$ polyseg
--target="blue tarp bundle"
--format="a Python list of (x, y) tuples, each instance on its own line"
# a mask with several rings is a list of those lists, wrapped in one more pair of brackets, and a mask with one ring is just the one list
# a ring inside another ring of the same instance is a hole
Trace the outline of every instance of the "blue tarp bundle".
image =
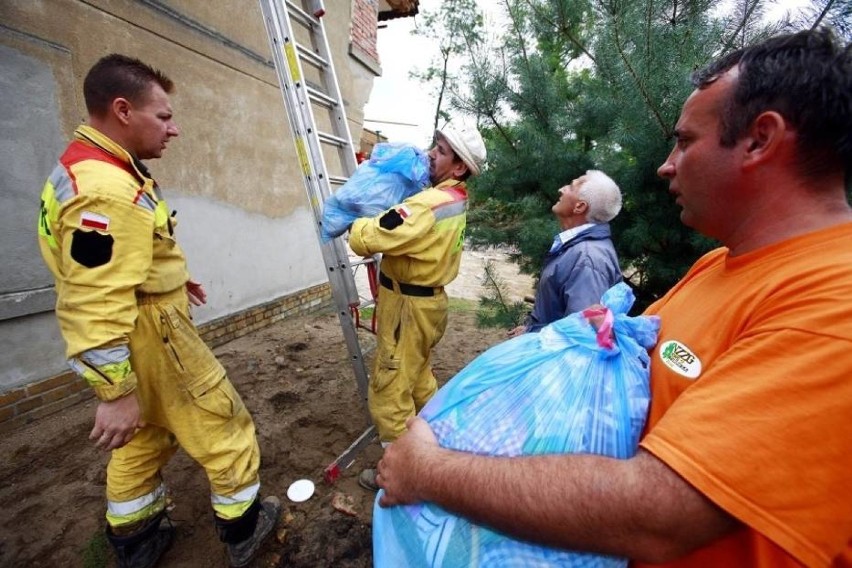
[(395, 143), (380, 143), (374, 147), (370, 158), (359, 166), (347, 182), (325, 201), (321, 227), (321, 239), (324, 243), (346, 232), (355, 220), (362, 217), (372, 217), (401, 202), (408, 197), (422, 190), (429, 182), (429, 157), (421, 150), (409, 144)]
[[(505, 456), (564, 453), (587, 453), (622, 458), (634, 456), (645, 421), (650, 400), (648, 351), (656, 342), (660, 321), (655, 317), (630, 317), (626, 315), (635, 300), (628, 285), (621, 283), (608, 290), (602, 299), (612, 325), (612, 341), (606, 348), (605, 334), (598, 334), (580, 312), (549, 324), (538, 333), (528, 333), (502, 343), (484, 352), (437, 392), (421, 412), (443, 447), (481, 454)], [(431, 503), (381, 509), (376, 499), (373, 516), (374, 565), (378, 568), (520, 567), (624, 567), (626, 559), (554, 549), (522, 542), (456, 516)]]

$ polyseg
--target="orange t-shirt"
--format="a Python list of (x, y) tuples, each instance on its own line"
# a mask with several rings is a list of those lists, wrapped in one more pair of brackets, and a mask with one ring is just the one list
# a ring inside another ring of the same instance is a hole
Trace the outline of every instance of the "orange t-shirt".
[(746, 527), (674, 563), (670, 566), (723, 567), (850, 566), (852, 535), (852, 222), (790, 239), (737, 257), (730, 257), (726, 248), (714, 250), (701, 258), (669, 293), (645, 312), (660, 315), (662, 326), (651, 366), (652, 403), (642, 447), (656, 456), (723, 509), (741, 521)]

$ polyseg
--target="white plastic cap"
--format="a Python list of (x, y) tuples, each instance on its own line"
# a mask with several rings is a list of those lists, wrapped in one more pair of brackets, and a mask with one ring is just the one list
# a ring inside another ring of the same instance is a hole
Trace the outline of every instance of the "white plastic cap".
[(481, 171), (486, 159), (486, 149), (482, 138), (479, 132), (475, 129), (463, 129), (457, 130), (448, 126), (435, 132), (443, 136), (456, 154), (465, 164), (473, 175), (478, 175)]

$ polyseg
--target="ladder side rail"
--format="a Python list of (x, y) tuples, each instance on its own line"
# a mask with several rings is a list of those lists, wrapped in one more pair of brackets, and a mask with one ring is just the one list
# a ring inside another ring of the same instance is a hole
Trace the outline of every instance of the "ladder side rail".
[[(314, 35), (314, 46), (318, 53), (311, 52), (302, 45), (296, 46), (300, 53), (304, 50), (305, 59), (310, 63), (316, 66), (322, 66), (325, 72), (320, 74), (324, 81), (323, 87), (326, 92), (321, 92), (306, 84), (306, 90), (309, 97), (316, 103), (324, 106), (329, 109), (333, 121), (335, 137), (322, 132), (317, 132), (317, 136), (327, 145), (337, 146), (340, 155), (345, 177), (329, 176), (328, 181), (332, 183), (343, 184), (353, 174), (358, 165), (351, 142), (352, 138), (342, 98), (324, 25), (323, 19), (319, 18), (316, 23), (320, 28), (320, 42)], [(355, 309), (376, 304), (374, 300), (370, 302), (359, 301), (359, 306), (350, 306)], [(360, 261), (354, 261), (354, 264), (375, 263), (373, 258)], [(372, 318), (371, 332), (375, 333), (375, 311)]]
[[(316, 130), (305, 123), (314, 124), (310, 103), (304, 96), (301, 101), (296, 95), (298, 83), (304, 84), (300, 61), (295, 55), (288, 15), (286, 11), (279, 10), (280, 4), (270, 0), (260, 0), (278, 77), (303, 174), (303, 178), (316, 223), (315, 228), (319, 238), (324, 197), (328, 194), (328, 180)], [(349, 257), (341, 238), (337, 238), (320, 246), (335, 301), (337, 313), (341, 323), (361, 395), (366, 401), (368, 380), (359, 341), (349, 311), (351, 305), (361, 303), (349, 264)], [(318, 175), (313, 173), (318, 169), (323, 173)]]
[[(314, 219), (318, 238), (321, 234), (322, 206), (330, 195), (329, 180), (318, 131), (313, 126), (315, 122), (302, 67), (293, 38), (293, 32), (288, 13), (279, 2), (269, 1), (261, 2), (279, 81), (300, 164)], [(327, 252), (323, 253), (326, 260), (326, 269), (331, 274), (332, 268), (345, 272), (348, 265), (348, 254), (344, 245), (340, 243), (334, 247), (334, 257), (329, 259)], [(351, 305), (359, 301), (354, 278), (336, 278), (331, 284), (338, 284), (337, 288), (345, 291), (346, 301)], [(313, 35), (324, 30), (317, 23), (310, 28)]]
[[(351, 140), (351, 134), (328, 42), (323, 18), (311, 16), (291, 0), (284, 0), (289, 13), (310, 30), (311, 42), (315, 52), (293, 40), (293, 53), (299, 60), (300, 77), (305, 77), (301, 62), (305, 61), (319, 70), (325, 92), (315, 89), (306, 80), (296, 86), (296, 91), (299, 95), (299, 104), (311, 112), (310, 124), (316, 124), (312, 112), (312, 103), (322, 106), (329, 110), (333, 123), (335, 135), (331, 135), (315, 129), (310, 139), (312, 147), (321, 158), (317, 168), (320, 172), (323, 202), (332, 193), (330, 184), (343, 185), (354, 172), (358, 165)], [(323, 144), (337, 147), (343, 171), (341, 177), (329, 174), (323, 155)], [(360, 299), (353, 273), (352, 278), (344, 281), (351, 308), (363, 303)], [(313, 15), (325, 13), (322, 0), (311, 0)], [(338, 257), (348, 259), (348, 250), (345, 255), (340, 253)]]
[(355, 289), (354, 276), (348, 264), (344, 266), (338, 259), (348, 259), (340, 238), (337, 238), (321, 246), (322, 249), (338, 249), (328, 255), (324, 254), (324, 258), (335, 258), (339, 262), (338, 270), (328, 270), (329, 280), (333, 290), (339, 292), (333, 294), (335, 301), (337, 314), (341, 324), (361, 397), (366, 403), (368, 392), (369, 378), (363, 353), (354, 323), (351, 314), (351, 307), (360, 305), (360, 297), (356, 294), (354, 302), (348, 298), (340, 291), (345, 291), (351, 281), (351, 286)]
[(354, 149), (351, 143), (352, 138), (343, 103), (343, 99), (339, 88), (339, 84), (334, 67), (331, 63), (333, 61), (325, 32), (323, 19), (319, 17), (319, 24), (321, 31), (321, 41), (317, 41), (316, 47), (319, 51), (319, 56), (329, 63), (323, 76), (325, 81), (324, 88), (327, 95), (339, 103), (331, 111), (334, 122), (335, 135), (349, 141), (348, 149), (341, 148), (341, 157), (346, 176), (351, 176), (357, 167), (357, 162)]
[(307, 95), (301, 61), (298, 55), (287, 11), (283, 9), (280, 3), (273, 0), (260, 0), (268, 33), (275, 66), (297, 152), (317, 225), (318, 231), (322, 213), (322, 205), (329, 195), (328, 180), (323, 153), (317, 133), (311, 103)]
[[(322, 218), (322, 206), (329, 193), (328, 180), (321, 148), (316, 131), (311, 125), (315, 123), (310, 103), (305, 96), (304, 74), (297, 56), (288, 14), (281, 4), (271, 1), (261, 2), (279, 81), (279, 85), (283, 96), (305, 184), (315, 221), (315, 228), (319, 238)], [(358, 301), (357, 289), (353, 280), (338, 275), (348, 273), (348, 253), (341, 242), (337, 242), (330, 248), (326, 246), (321, 247), (332, 284), (339, 284), (335, 289), (345, 289), (346, 300), (350, 305)]]

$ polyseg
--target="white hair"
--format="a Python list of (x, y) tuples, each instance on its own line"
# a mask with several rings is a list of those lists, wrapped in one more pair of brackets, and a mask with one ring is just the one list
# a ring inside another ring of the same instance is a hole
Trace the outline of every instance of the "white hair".
[(622, 206), (622, 197), (619, 187), (611, 178), (601, 171), (597, 170), (589, 170), (585, 174), (586, 178), (578, 191), (578, 198), (588, 204), (587, 222), (599, 224), (609, 222), (618, 215)]

